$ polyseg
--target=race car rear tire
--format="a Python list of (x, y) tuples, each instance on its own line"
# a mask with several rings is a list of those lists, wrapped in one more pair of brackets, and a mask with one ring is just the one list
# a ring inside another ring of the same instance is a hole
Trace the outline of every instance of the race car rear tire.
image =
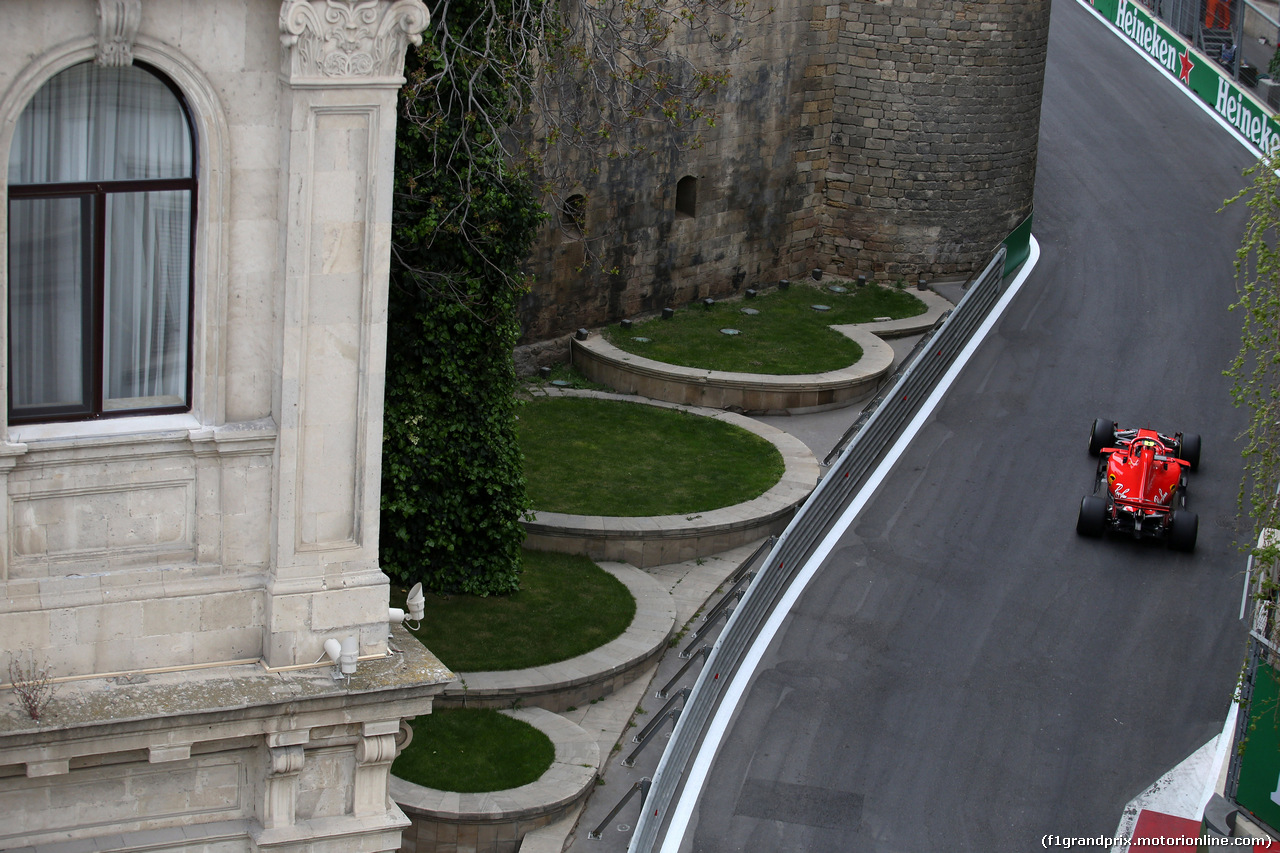
[(1188, 553), (1194, 551), (1198, 530), (1198, 517), (1196, 513), (1183, 510), (1171, 513), (1169, 524), (1169, 546), (1176, 550)]
[(1087, 495), (1081, 500), (1076, 530), (1079, 535), (1093, 537), (1101, 537), (1105, 531), (1106, 525), (1107, 503), (1105, 499), (1092, 495)]
[(1089, 441), (1089, 453), (1093, 456), (1099, 456), (1103, 448), (1115, 446), (1115, 426), (1112, 421), (1102, 418), (1096, 418), (1093, 424)]
[(1183, 436), (1178, 447), (1178, 458), (1182, 459), (1188, 462), (1192, 471), (1198, 470), (1200, 458), (1201, 442), (1201, 437), (1197, 434), (1189, 434)]

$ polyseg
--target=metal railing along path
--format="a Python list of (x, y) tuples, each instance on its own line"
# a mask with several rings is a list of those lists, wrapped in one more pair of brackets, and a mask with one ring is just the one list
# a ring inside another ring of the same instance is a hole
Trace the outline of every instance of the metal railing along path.
[(914, 358), (851, 437), (846, 448), (777, 541), (718, 638), (693, 687), (655, 773), (627, 853), (652, 853), (659, 838), (687, 767), (728, 682), (761, 627), (798, 570), (817, 547), (870, 470), (918, 410), (983, 321), (1000, 295), (1006, 250), (1002, 245), (944, 322), (928, 340), (927, 347)]

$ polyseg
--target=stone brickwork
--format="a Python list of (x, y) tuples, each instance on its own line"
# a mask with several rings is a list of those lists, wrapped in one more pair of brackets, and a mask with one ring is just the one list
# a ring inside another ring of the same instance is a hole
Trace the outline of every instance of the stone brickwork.
[(987, 260), (993, 247), (1031, 212), (1049, 5), (1045, 2), (966, 2), (935, 0), (917, 3), (857, 2), (855, 15), (841, 17), (837, 39), (837, 64), (825, 78), (829, 86), (816, 101), (831, 140), (818, 266), (842, 272), (887, 273), (890, 277), (970, 272)]
[[(884, 278), (967, 273), (980, 266), (999, 241), (1031, 212), (1049, 3), (1045, 0), (1021, 3), (950, 0), (855, 0), (827, 5), (780, 0), (732, 56), (731, 79), (718, 98), (716, 127), (701, 129), (701, 148), (665, 135), (644, 140), (656, 156), (602, 162), (596, 175), (582, 168), (587, 243), (552, 210), (530, 263), (537, 280), (522, 306), (523, 344), (544, 341), (572, 331), (806, 274), (812, 268)], [(686, 175), (696, 178), (696, 207), (692, 217), (676, 210), (676, 185)], [(685, 46), (699, 62), (715, 66), (705, 47)]]

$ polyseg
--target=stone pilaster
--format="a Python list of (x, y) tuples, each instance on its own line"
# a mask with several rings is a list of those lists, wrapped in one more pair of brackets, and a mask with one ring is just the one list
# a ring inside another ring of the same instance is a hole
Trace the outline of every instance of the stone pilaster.
[(281, 239), (284, 296), (274, 405), (280, 428), (276, 459), (275, 509), (264, 656), (272, 666), (312, 662), (326, 637), (360, 636), (362, 654), (385, 648), (386, 580), (377, 567), (378, 507), (396, 98), (406, 45), (419, 42), (429, 17), (420, 0), (285, 0), (280, 15), (284, 107), (289, 122), (282, 144), (288, 179)]

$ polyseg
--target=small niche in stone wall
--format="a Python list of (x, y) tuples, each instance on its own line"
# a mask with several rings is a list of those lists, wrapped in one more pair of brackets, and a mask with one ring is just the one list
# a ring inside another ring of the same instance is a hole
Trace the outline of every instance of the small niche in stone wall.
[(561, 211), (561, 225), (566, 235), (571, 239), (581, 239), (584, 233), (586, 201), (585, 196), (581, 194), (574, 194), (569, 196), (564, 200)]
[(692, 218), (696, 216), (697, 177), (687, 175), (678, 181), (676, 191), (676, 212), (677, 218)]

